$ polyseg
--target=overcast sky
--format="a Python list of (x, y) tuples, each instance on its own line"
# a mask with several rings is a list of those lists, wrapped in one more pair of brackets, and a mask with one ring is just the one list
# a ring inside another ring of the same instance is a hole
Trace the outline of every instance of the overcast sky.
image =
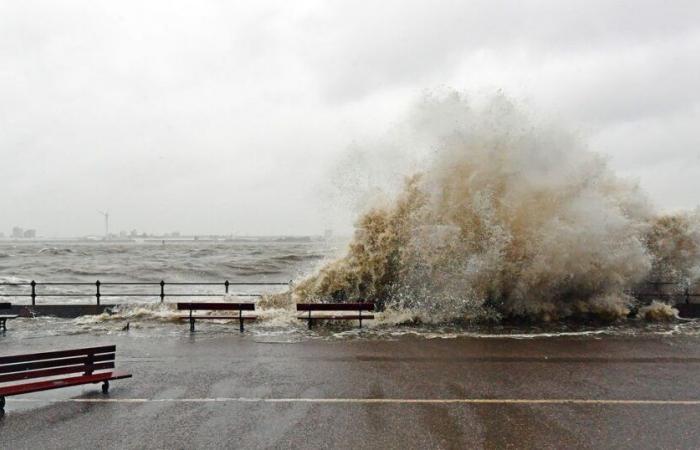
[(591, 147), (607, 155), (613, 167), (625, 176), (637, 178), (660, 210), (696, 207), (700, 199), (700, 2), (694, 1), (411, 1), (208, 1), (0, 0), (0, 230), (7, 235), (13, 225), (37, 229), (42, 236), (61, 236), (103, 233), (100, 209), (112, 214), (111, 231), (136, 229), (149, 232), (285, 234), (318, 233), (337, 224), (328, 207), (328, 197), (319, 192), (347, 147), (387, 131), (426, 90), (449, 88), (472, 93), (501, 89), (516, 100), (574, 125), (590, 138)]

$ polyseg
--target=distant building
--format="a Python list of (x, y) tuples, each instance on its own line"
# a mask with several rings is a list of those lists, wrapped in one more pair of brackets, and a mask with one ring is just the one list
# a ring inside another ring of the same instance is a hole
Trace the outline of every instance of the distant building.
[(28, 229), (24, 231), (23, 237), (32, 239), (36, 238), (36, 230), (34, 229)]
[(136, 229), (132, 229), (130, 233), (130, 237), (134, 238), (137, 237), (138, 237), (138, 231)]
[(120, 238), (124, 238), (128, 237), (128, 233), (127, 232), (122, 230), (122, 231), (119, 232), (119, 236)]
[(172, 231), (172, 237), (180, 237), (181, 235), (182, 234), (178, 231), (174, 231), (173, 233)]
[(326, 240), (330, 240), (333, 236), (333, 232), (332, 229), (325, 229), (324, 233), (324, 237)]
[(20, 227), (13, 227), (12, 232), (12, 238), (20, 238), (24, 237), (24, 230)]

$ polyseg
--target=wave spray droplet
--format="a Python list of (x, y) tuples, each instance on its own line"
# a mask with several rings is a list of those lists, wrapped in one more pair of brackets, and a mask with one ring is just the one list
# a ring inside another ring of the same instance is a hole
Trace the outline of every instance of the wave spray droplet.
[[(294, 295), (305, 300), (325, 301), (335, 298), (374, 301), (387, 310), (412, 311), (416, 316), (442, 320), (508, 317), (546, 320), (589, 314), (611, 319), (627, 315), (634, 301), (625, 291), (655, 276), (672, 274), (676, 279), (693, 277), (699, 271), (700, 241), (697, 214), (658, 218), (637, 185), (617, 177), (598, 154), (588, 151), (576, 135), (553, 125), (541, 125), (503, 96), (495, 96), (482, 107), (474, 108), (459, 94), (427, 99), (421, 107), (422, 120), (435, 130), (433, 152), (424, 170), (407, 177), (403, 188), (390, 204), (372, 207), (360, 217), (346, 256), (323, 267), (318, 273), (296, 284)], [(668, 242), (682, 243), (678, 249)]]

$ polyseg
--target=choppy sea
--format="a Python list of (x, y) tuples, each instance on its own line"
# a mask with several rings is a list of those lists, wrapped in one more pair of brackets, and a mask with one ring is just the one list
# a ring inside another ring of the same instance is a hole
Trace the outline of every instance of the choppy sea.
[[(341, 254), (346, 244), (340, 240), (264, 238), (260, 239), (204, 241), (87, 242), (83, 241), (24, 242), (18, 241), (0, 241), (0, 284), (0, 293), (8, 295), (0, 300), (20, 304), (29, 304), (30, 287), (6, 284), (31, 282), (90, 283), (86, 285), (38, 285), (37, 304), (74, 303), (94, 304), (95, 281), (137, 283), (217, 283), (203, 286), (166, 284), (165, 304), (160, 302), (160, 287), (143, 285), (106, 285), (101, 288), (103, 303), (120, 305), (109, 313), (72, 319), (44, 317), (11, 321), (5, 340), (87, 333), (100, 335), (121, 334), (144, 338), (188, 334), (188, 327), (180, 321), (174, 303), (184, 298), (194, 301), (256, 301), (256, 294), (280, 293), (288, 289), (288, 285), (231, 285), (226, 296), (224, 283), (290, 283), (312, 273), (325, 262)], [(650, 334), (659, 335), (700, 335), (700, 324), (693, 320), (649, 324), (640, 321), (611, 324), (479, 325), (451, 324), (429, 325), (401, 324), (395, 318), (377, 314), (377, 320), (366, 323), (361, 331), (354, 323), (326, 325), (308, 331), (305, 323), (297, 319), (294, 310), (268, 309), (259, 312), (260, 320), (247, 326), (246, 338), (274, 342), (293, 342), (299, 339), (350, 339), (367, 338), (392, 339), (407, 335), (417, 335), (427, 338), (451, 338), (465, 336), (487, 339), (498, 338), (520, 339), (579, 336), (588, 339), (602, 339), (610, 336)], [(199, 336), (238, 333), (236, 324), (225, 321), (200, 321), (197, 326)], [(62, 294), (62, 296), (45, 296), (41, 294)]]

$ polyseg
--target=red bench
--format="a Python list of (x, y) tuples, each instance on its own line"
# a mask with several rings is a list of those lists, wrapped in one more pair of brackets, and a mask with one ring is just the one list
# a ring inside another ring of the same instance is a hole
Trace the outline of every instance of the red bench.
[[(116, 345), (105, 346), (0, 357), (0, 415), (4, 411), (5, 397), (72, 386), (102, 383), (102, 391), (106, 394), (109, 388), (109, 381), (132, 377), (130, 373), (114, 371)], [(39, 381), (33, 379), (47, 379)]]
[[(7, 320), (10, 320), (19, 317), (16, 315), (11, 315), (1, 314), (0, 317), (0, 327), (2, 331), (6, 331), (7, 330), (6, 323)], [(0, 303), (0, 310), (6, 310), (11, 309), (11, 304), (9, 303)]]
[[(374, 315), (363, 315), (362, 311), (374, 311), (375, 303), (297, 303), (297, 312), (307, 312), (307, 314), (297, 317), (299, 320), (308, 320), (308, 327), (311, 328), (312, 324), (315, 320), (359, 320), (359, 327), (362, 328), (362, 320), (367, 320), (374, 319)], [(353, 311), (358, 314), (333, 314), (311, 315), (317, 311), (331, 312), (348, 311)]]
[[(244, 321), (253, 321), (257, 319), (257, 316), (250, 316), (252, 315), (243, 316), (243, 311), (255, 311), (255, 303), (207, 303), (203, 302), (195, 303), (177, 303), (177, 310), (189, 310), (189, 315), (180, 317), (181, 320), (188, 320), (190, 323), (190, 331), (195, 332), (195, 320), (239, 320), (239, 326), (240, 332), (244, 332)], [(234, 316), (208, 315), (193, 315), (193, 311), (238, 311), (238, 315)]]

